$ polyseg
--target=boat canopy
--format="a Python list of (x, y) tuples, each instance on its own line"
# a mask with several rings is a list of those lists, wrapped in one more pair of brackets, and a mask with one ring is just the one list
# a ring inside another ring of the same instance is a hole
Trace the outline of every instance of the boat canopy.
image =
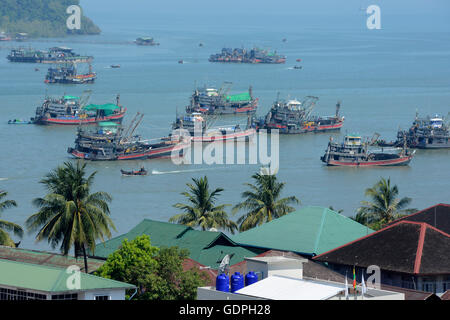
[(94, 104), (90, 104), (84, 107), (83, 109), (87, 111), (91, 111), (104, 110), (105, 115), (109, 115), (114, 113), (115, 110), (120, 109), (120, 107), (114, 104), (110, 103), (108, 104), (98, 105)]
[(226, 100), (230, 102), (245, 101), (251, 101), (251, 97), (249, 93), (247, 91), (246, 93), (231, 95), (226, 96)]
[(100, 122), (98, 125), (101, 127), (115, 127), (119, 126), (119, 124), (114, 122), (108, 121), (104, 121), (106, 122)]
[(75, 96), (65, 95), (64, 98), (66, 100), (73, 100), (80, 99), (80, 98)]

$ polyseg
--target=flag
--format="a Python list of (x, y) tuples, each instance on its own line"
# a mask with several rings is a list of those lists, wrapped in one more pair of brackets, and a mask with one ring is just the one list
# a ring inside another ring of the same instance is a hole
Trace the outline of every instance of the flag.
[(362, 279), (361, 283), (362, 289), (362, 295), (363, 295), (367, 292), (367, 288), (365, 284), (364, 276), (362, 273)]
[(353, 289), (356, 290), (356, 280), (355, 265), (353, 268)]
[(345, 280), (345, 298), (348, 299), (348, 293), (349, 295), (348, 288), (347, 275), (346, 273)]

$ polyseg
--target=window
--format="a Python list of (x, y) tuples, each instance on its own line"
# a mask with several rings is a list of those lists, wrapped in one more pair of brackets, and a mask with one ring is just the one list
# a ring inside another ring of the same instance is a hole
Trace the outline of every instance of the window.
[(32, 292), (28, 292), (24, 290), (17, 290), (2, 288), (0, 288), (0, 300), (46, 300), (47, 296), (43, 294), (34, 293)]
[(110, 300), (110, 297), (105, 295), (97, 295), (99, 296), (95, 296), (95, 300), (101, 301)]
[(78, 300), (78, 294), (76, 293), (74, 294), (66, 294), (52, 295), (52, 300)]

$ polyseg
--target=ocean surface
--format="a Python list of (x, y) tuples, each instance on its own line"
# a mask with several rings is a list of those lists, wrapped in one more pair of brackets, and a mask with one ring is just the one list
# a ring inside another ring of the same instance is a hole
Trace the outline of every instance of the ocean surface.
[[(209, 8), (205, 14), (186, 4), (156, 9), (139, 1), (130, 1), (128, 5), (115, 1), (97, 0), (83, 3), (86, 14), (103, 30), (102, 35), (69, 37), (61, 39), (36, 39), (22, 44), (40, 49), (46, 49), (52, 46), (70, 46), (76, 53), (94, 55), (93, 69), (99, 74), (96, 83), (88, 85), (48, 85), (43, 82), (48, 65), (9, 63), (5, 58), (15, 43), (0, 43), (0, 188), (8, 191), (8, 198), (18, 201), (18, 207), (3, 211), (2, 218), (23, 225), (27, 217), (36, 212), (31, 199), (45, 195), (45, 190), (39, 182), (43, 176), (70, 158), (66, 151), (74, 142), (76, 127), (21, 125), (8, 125), (7, 120), (17, 118), (30, 119), (46, 95), (80, 95), (87, 89), (93, 90), (90, 102), (100, 104), (114, 101), (116, 94), (120, 93), (121, 103), (129, 109), (123, 123), (128, 123), (137, 111), (146, 115), (136, 132), (149, 139), (167, 135), (177, 111), (181, 113), (188, 103), (195, 85), (212, 85), (220, 87), (223, 81), (233, 81), (232, 93), (245, 92), (252, 84), (254, 95), (259, 98), (258, 116), (264, 116), (277, 96), (301, 99), (309, 95), (320, 97), (313, 114), (320, 115), (333, 115), (337, 100), (342, 101), (341, 112), (345, 117), (344, 127), (340, 132), (302, 135), (280, 136), (280, 161), (279, 180), (286, 183), (283, 196), (295, 195), (301, 200), (302, 206), (313, 205), (342, 209), (345, 216), (353, 216), (361, 201), (365, 200), (364, 191), (383, 176), (399, 186), (400, 195), (413, 198), (411, 207), (421, 209), (437, 203), (449, 202), (450, 150), (418, 151), (409, 166), (386, 168), (328, 168), (320, 161), (331, 135), (339, 141), (346, 132), (371, 137), (376, 131), (384, 140), (394, 140), (399, 127), (406, 128), (411, 124), (417, 111), (422, 115), (447, 115), (450, 109), (450, 29), (448, 4), (439, 1), (434, 10), (408, 10), (396, 7), (382, 12), (382, 30), (366, 29), (366, 13), (359, 8), (368, 4), (354, 0), (341, 12), (332, 9), (322, 12), (319, 7), (305, 13), (299, 5), (279, 11), (254, 10), (248, 5), (241, 10)], [(225, 188), (217, 203), (236, 204), (259, 165), (175, 165), (169, 160), (88, 163), (88, 172), (98, 171), (92, 191), (102, 190), (112, 194), (111, 215), (117, 229), (113, 236), (126, 232), (145, 218), (165, 221), (179, 212), (171, 205), (186, 201), (181, 194), (192, 179), (207, 175), (212, 186)], [(209, 55), (226, 47), (261, 47), (274, 49), (288, 57), (285, 65), (218, 64), (208, 62)], [(137, 168), (142, 164), (154, 174), (143, 177), (122, 177), (119, 170)], [(34, 243), (34, 234), (26, 234), (20, 247), (51, 250), (47, 243)], [(148, 47), (136, 46), (132, 41), (139, 36), (153, 36), (160, 46)], [(246, 117), (229, 117), (221, 120), (223, 124), (246, 123)], [(110, 69), (111, 64), (121, 64), (121, 69)], [(304, 66), (301, 70), (291, 68), (297, 64)]]

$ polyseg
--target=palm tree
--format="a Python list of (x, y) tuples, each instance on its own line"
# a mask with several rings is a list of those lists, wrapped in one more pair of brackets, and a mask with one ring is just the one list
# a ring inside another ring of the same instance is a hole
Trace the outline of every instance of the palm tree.
[[(23, 237), (23, 231), (22, 227), (14, 223), (0, 219), (0, 245), (15, 247), (16, 246), (13, 240), (9, 236), (8, 232), (13, 232), (16, 236)], [(0, 190), (0, 210), (0, 214), (5, 210), (12, 207), (16, 207), (17, 203), (13, 200), (7, 200), (1, 201), (1, 200), (7, 196), (7, 192)]]
[(111, 200), (111, 196), (105, 192), (97, 192), (89, 194), (96, 172), (93, 173), (86, 178), (85, 164), (81, 165), (78, 161), (75, 167), (70, 161), (63, 164), (48, 174), (40, 182), (45, 185), (49, 193), (43, 198), (35, 198), (32, 203), (40, 210), (28, 218), (26, 224), (29, 231), (39, 230), (36, 236), (36, 242), (46, 240), (54, 249), (59, 243), (61, 252), (66, 256), (73, 246), (76, 257), (83, 254), (86, 274), (88, 271), (86, 249), (94, 253), (96, 240), (100, 238), (103, 242), (105, 236), (111, 238), (111, 229), (116, 230), (111, 218), (108, 204)]
[(185, 184), (190, 188), (189, 192), (180, 193), (188, 199), (189, 204), (178, 203), (174, 205), (175, 208), (183, 210), (185, 212), (175, 215), (169, 219), (170, 222), (174, 222), (192, 227), (200, 226), (202, 230), (207, 230), (214, 228), (224, 229), (229, 231), (234, 234), (234, 232), (237, 228), (236, 223), (228, 218), (228, 215), (224, 209), (229, 204), (226, 204), (215, 206), (216, 199), (224, 189), (218, 188), (211, 192), (207, 177), (205, 177), (198, 179), (192, 178), (194, 184), (189, 183)]
[(393, 221), (405, 215), (416, 211), (416, 209), (404, 209), (410, 204), (413, 199), (406, 197), (399, 199), (398, 197), (399, 191), (397, 185), (391, 186), (390, 178), (386, 179), (382, 178), (372, 187), (365, 190), (365, 196), (370, 197), (373, 201), (361, 201), (362, 206), (357, 210), (357, 214), (353, 219), (358, 222), (366, 225), (376, 230)]
[(248, 212), (240, 217), (236, 223), (240, 224), (239, 231), (245, 231), (269, 221), (278, 218), (295, 210), (296, 209), (288, 204), (299, 204), (300, 202), (295, 196), (279, 199), (285, 183), (278, 182), (275, 174), (256, 173), (252, 177), (255, 181), (255, 185), (247, 183), (246, 184), (251, 190), (243, 192), (242, 197), (246, 199), (234, 207), (232, 212), (235, 214), (241, 210), (245, 210)]

